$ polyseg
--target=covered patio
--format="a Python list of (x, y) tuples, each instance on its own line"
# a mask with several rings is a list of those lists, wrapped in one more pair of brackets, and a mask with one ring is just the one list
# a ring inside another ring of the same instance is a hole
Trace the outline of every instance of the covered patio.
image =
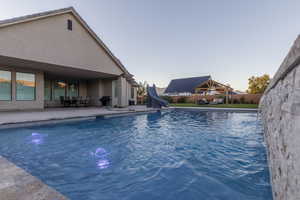
[[(108, 105), (113, 107), (116, 106), (127, 106), (130, 100), (134, 101), (136, 97), (135, 82), (132, 76), (124, 74), (118, 75), (84, 69), (80, 69), (72, 67), (51, 64), (8, 57), (0, 56), (0, 71), (6, 73), (11, 78), (7, 78), (3, 82), (10, 84), (7, 89), (7, 99), (4, 101), (0, 101), (0, 110), (14, 110), (51, 108), (68, 106), (72, 107), (102, 106), (102, 102), (98, 100), (105, 95), (110, 99)], [(62, 102), (62, 99), (76, 100), (76, 104), (71, 103), (66, 105)], [(21, 74), (21, 78), (17, 77)]]

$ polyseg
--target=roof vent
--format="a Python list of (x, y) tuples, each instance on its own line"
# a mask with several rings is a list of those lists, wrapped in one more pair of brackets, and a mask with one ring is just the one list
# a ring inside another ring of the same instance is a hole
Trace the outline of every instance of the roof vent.
[(67, 22), (67, 26), (68, 30), (72, 31), (72, 20), (68, 19)]

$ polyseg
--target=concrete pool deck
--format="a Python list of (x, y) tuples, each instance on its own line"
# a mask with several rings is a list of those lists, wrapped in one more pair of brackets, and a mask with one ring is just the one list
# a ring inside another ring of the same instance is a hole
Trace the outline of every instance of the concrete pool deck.
[(98, 116), (107, 116), (122, 115), (140, 113), (150, 112), (154, 112), (159, 109), (148, 108), (145, 106), (130, 106), (126, 108), (114, 108), (96, 107), (74, 108), (50, 108), (43, 110), (21, 111), (0, 112), (0, 129), (10, 128), (17, 127), (39, 124), (43, 124), (48, 122), (55, 123), (62, 121), (78, 120), (89, 119), (94, 118)]
[(17, 166), (6, 159), (0, 156), (0, 169), (1, 173), (0, 184), (0, 199), (3, 200), (69, 200), (61, 194), (50, 187), (43, 183), (38, 179)]

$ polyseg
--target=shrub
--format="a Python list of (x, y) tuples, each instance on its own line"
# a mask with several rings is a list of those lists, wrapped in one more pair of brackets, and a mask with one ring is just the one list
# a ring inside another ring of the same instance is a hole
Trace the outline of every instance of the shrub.
[(222, 94), (218, 94), (220, 95), (216, 95), (216, 99), (217, 98), (223, 99), (227, 97), (226, 96)]
[(148, 98), (148, 96), (145, 96), (144, 100), (144, 104), (147, 104)]
[(177, 99), (177, 103), (186, 103), (187, 100), (186, 97), (180, 97)]
[(240, 101), (237, 99), (233, 99), (233, 104), (240, 104)]
[(245, 97), (243, 95), (240, 99), (240, 103), (242, 104), (247, 103), (245, 101)]
[(169, 96), (161, 96), (161, 98), (169, 102), (170, 103), (174, 103), (173, 98)]

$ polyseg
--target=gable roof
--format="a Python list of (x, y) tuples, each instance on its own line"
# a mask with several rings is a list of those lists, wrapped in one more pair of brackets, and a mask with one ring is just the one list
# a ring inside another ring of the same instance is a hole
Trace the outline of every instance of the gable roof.
[(73, 7), (68, 7), (66, 8), (58, 9), (34, 14), (18, 17), (4, 20), (0, 20), (0, 29), (4, 27), (32, 21), (36, 20), (50, 17), (69, 13), (73, 15), (78, 21), (87, 31), (95, 41), (99, 44), (101, 48), (103, 48), (105, 52), (115, 63), (123, 72), (125, 77), (129, 79), (133, 77), (133, 75), (128, 72), (128, 71), (121, 62), (109, 49), (104, 43), (82, 18)]
[(195, 92), (195, 88), (199, 85), (212, 78), (210, 77), (212, 76), (203, 76), (199, 77), (195, 77), (178, 79), (171, 80), (166, 90), (165, 89), (165, 93), (193, 93)]

